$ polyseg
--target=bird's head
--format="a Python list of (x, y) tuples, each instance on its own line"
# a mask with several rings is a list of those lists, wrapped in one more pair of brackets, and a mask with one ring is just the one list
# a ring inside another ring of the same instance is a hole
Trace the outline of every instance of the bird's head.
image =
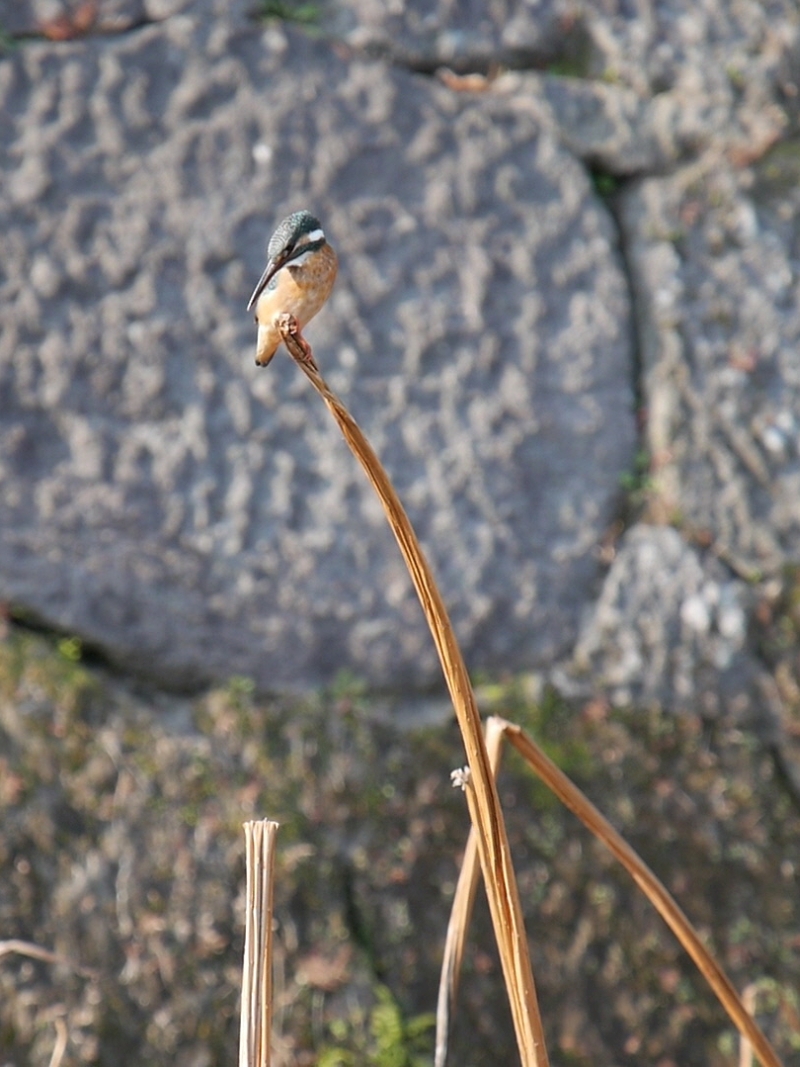
[(325, 245), (326, 239), (319, 220), (305, 209), (287, 216), (278, 226), (270, 239), (268, 247), (268, 263), (248, 303), (248, 311), (254, 305), (261, 293), (278, 271), (283, 267), (288, 265), (299, 266)]

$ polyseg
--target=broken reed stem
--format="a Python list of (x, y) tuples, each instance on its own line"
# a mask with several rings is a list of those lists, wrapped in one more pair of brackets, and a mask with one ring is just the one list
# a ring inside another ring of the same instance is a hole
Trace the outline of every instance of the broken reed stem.
[[(439, 984), (436, 1019), (436, 1035), (434, 1067), (445, 1067), (451, 1026), (454, 1017), (462, 964), (480, 871), (477, 852), (477, 839), (473, 821), (473, 826), (469, 834), (449, 918)], [(492, 716), (487, 722), (485, 731), (487, 748), (493, 777), (497, 778), (505, 733), (496, 718)], [(471, 796), (467, 786), (467, 797)]]
[(414, 584), (434, 640), (462, 734), (471, 776), (469, 789), (474, 790), (474, 803), (469, 805), (477, 830), (478, 851), (523, 1067), (549, 1067), (517, 884), (515, 879), (504, 820), (482, 732), (481, 722), (470, 680), (445, 605), (407, 515), (383, 467), (356, 422), (323, 379), (292, 315), (283, 315), (278, 324), (286, 348), (322, 398), (379, 497)]
[[(752, 1044), (747, 1037), (740, 1035), (739, 1062), (737, 1067), (753, 1067), (754, 1060)], [(757, 986), (752, 983), (743, 990), (742, 997), (742, 1001), (746, 1009), (751, 1015), (755, 1015), (757, 995)]]
[(67, 1048), (69, 1036), (66, 1024), (62, 1018), (57, 1017), (54, 1021), (56, 1033), (56, 1038), (49, 1063), (49, 1067), (60, 1067), (62, 1061)]
[(530, 737), (517, 725), (498, 718), (505, 736), (551, 790), (609, 850), (628, 872), (668, 925), (692, 959), (743, 1037), (749, 1041), (762, 1067), (782, 1067), (781, 1061), (741, 999), (732, 983), (721, 967), (703, 944), (691, 923), (663, 884), (632, 848), (574, 783), (547, 757)]
[(239, 1057), (239, 1067), (269, 1067), (272, 1020), (272, 929), (275, 841), (279, 824), (266, 820), (243, 823), (246, 847), (246, 914)]

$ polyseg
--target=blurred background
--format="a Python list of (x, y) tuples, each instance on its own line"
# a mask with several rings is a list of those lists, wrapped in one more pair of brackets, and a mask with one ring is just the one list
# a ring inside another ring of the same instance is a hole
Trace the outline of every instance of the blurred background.
[[(321, 369), (379, 452), (432, 561), (483, 707), (525, 725), (644, 854), (719, 954), (788, 1064), (800, 1062), (800, 662), (800, 292), (798, 288), (800, 16), (793, 1), (486, 0), (379, 3), (368, 0), (0, 0), (0, 938), (32, 941), (58, 954), (56, 961), (0, 954), (0, 1065), (49, 1064), (58, 1019), (70, 1034), (63, 1063), (217, 1065), (235, 1057), (242, 932), (242, 819), (265, 816), (281, 820), (277, 1063), (429, 1063), (437, 968), (468, 818), (448, 772), (464, 760), (428, 632), (382, 512), (331, 420), (283, 351), (265, 371), (255, 367), (255, 326), (245, 308), (278, 221), (301, 207), (318, 216), (341, 262), (334, 295), (306, 332)], [(603, 854), (511, 759), (502, 783), (552, 1055), (561, 1064), (730, 1064), (738, 1057), (737, 1038), (670, 937)], [(482, 902), (454, 1042), (460, 1063), (514, 1062), (513, 1035)]]

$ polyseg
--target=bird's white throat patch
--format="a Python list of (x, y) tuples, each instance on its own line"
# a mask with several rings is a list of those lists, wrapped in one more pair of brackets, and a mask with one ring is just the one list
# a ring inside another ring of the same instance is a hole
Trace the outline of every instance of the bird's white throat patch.
[(314, 250), (309, 249), (298, 254), (292, 257), (290, 261), (286, 265), (291, 268), (294, 268), (303, 265), (314, 254)]

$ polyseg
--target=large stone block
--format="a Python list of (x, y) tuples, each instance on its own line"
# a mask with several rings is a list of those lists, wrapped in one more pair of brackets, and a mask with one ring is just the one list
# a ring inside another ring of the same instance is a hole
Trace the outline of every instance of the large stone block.
[(321, 367), (362, 424), (389, 469), (429, 552), (473, 668), (501, 669), (543, 663), (569, 648), (600, 576), (594, 549), (617, 511), (619, 478), (635, 448), (628, 295), (609, 218), (583, 170), (533, 114), (521, 92), (464, 94), (385, 65), (343, 59), (327, 45), (279, 28), (206, 21), (188, 14), (117, 37), (21, 46), (0, 62), (0, 232), (0, 590), (5, 599), (96, 644), (117, 660), (180, 686), (234, 673), (252, 674), (262, 686), (305, 685), (348, 667), (377, 684), (426, 684), (439, 677), (434, 654), (408, 579), (373, 495), (320, 404), (288, 358), (258, 372), (253, 364), (255, 330), (243, 307), (262, 268), (270, 230), (286, 211), (307, 205), (318, 214), (341, 256), (341, 276), (332, 300), (308, 331)]
[(654, 459), (655, 517), (677, 522), (701, 543), (708, 545), (742, 577), (775, 576), (800, 553), (800, 376), (797, 353), (800, 342), (800, 314), (794, 253), (800, 206), (795, 188), (797, 146), (790, 144), (744, 172), (709, 160), (692, 170), (635, 184), (625, 195), (621, 214), (637, 297), (643, 365), (643, 392), (649, 413), (647, 432)]

